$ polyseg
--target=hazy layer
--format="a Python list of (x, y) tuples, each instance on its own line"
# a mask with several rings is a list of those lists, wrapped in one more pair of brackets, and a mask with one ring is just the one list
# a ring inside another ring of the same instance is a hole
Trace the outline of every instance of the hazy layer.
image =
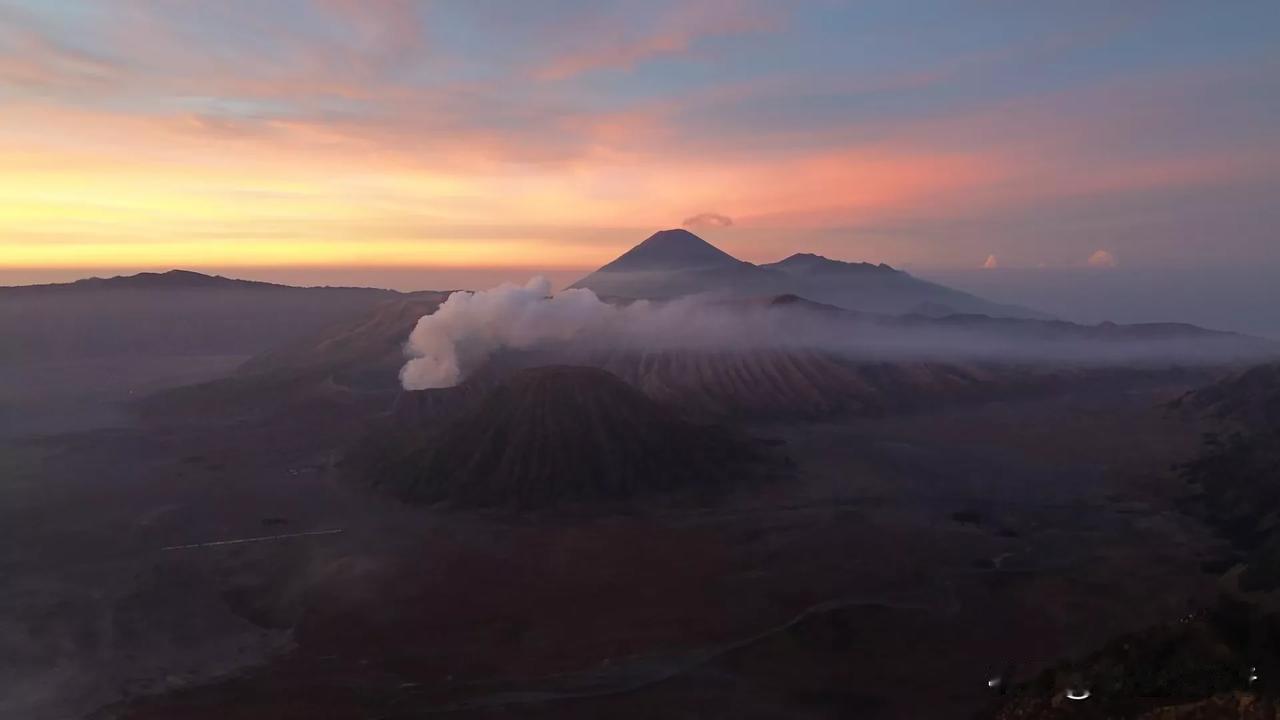
[(1148, 364), (1200, 364), (1256, 357), (1275, 350), (1249, 338), (1186, 326), (1081, 326), (1067, 323), (966, 316), (932, 319), (917, 315), (897, 317), (852, 313), (799, 302), (776, 304), (765, 298), (756, 301), (728, 300), (709, 295), (690, 296), (667, 302), (638, 301), (622, 307), (603, 302), (589, 289), (569, 289), (551, 296), (551, 284), (544, 278), (535, 278), (522, 286), (507, 284), (486, 291), (454, 293), (435, 313), (422, 317), (408, 339), (406, 351), (410, 358), (400, 373), (404, 388), (412, 390), (453, 386), (502, 349), (559, 348), (568, 358), (577, 352), (604, 348), (641, 352), (677, 350), (734, 351), (762, 348), (799, 348), (824, 350), (855, 358), (879, 361), (904, 360)]
[[(909, 269), (916, 276), (975, 294), (995, 302), (1025, 305), (1074, 322), (1095, 323), (1107, 320), (1124, 323), (1177, 321), (1280, 339), (1280, 302), (1275, 302), (1277, 267), (1265, 265), (1250, 267), (1067, 269)], [(319, 285), (380, 287), (405, 291), (488, 288), (505, 282), (520, 283), (537, 274), (548, 278), (553, 288), (562, 288), (588, 274), (593, 268), (550, 269), (516, 266), (510, 267), (287, 267), (189, 268), (210, 274), (304, 286)], [(167, 268), (0, 268), (0, 286), (68, 282), (91, 276), (107, 277)]]
[(1109, 320), (1121, 323), (1178, 321), (1280, 339), (1280, 295), (1277, 291), (1277, 267), (1265, 266), (1234, 267), (1073, 269), (942, 270), (923, 272), (924, 277), (1000, 302), (1027, 304), (1070, 321), (1093, 323)]

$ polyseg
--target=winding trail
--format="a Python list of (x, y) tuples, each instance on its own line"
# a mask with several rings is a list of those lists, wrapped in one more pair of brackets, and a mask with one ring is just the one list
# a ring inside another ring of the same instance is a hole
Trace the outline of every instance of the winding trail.
[(541, 704), (561, 701), (598, 698), (621, 695), (651, 687), (683, 675), (730, 653), (750, 646), (787, 631), (811, 618), (834, 611), (859, 607), (873, 607), (922, 611), (940, 611), (947, 615), (959, 613), (960, 603), (952, 581), (946, 581), (947, 604), (940, 609), (936, 604), (906, 601), (890, 601), (865, 597), (833, 599), (809, 606), (782, 623), (740, 639), (712, 647), (664, 657), (641, 658), (609, 667), (605, 670), (566, 674), (547, 678), (564, 682), (562, 689), (501, 692), (443, 705), (412, 708), (376, 716), (369, 720), (392, 720), (424, 714), (442, 714), (514, 706)]
[(339, 534), (346, 531), (343, 529), (329, 529), (323, 530), (290, 533), (215, 541), (169, 546), (161, 548), (161, 551), (168, 551), (230, 545), (313, 536)]

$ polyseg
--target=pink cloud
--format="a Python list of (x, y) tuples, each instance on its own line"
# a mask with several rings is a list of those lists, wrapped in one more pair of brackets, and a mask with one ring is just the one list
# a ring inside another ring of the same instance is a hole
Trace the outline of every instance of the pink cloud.
[(698, 41), (705, 38), (746, 34), (769, 30), (777, 24), (774, 20), (746, 10), (740, 5), (733, 5), (722, 2), (705, 2), (685, 6), (680, 12), (663, 22), (659, 30), (633, 38), (621, 33), (602, 34), (590, 28), (581, 33), (594, 39), (589, 45), (552, 58), (534, 71), (535, 78), (546, 81), (563, 80), (594, 71), (613, 69), (629, 69), (643, 62), (660, 57), (684, 54)]
[(366, 60), (373, 70), (404, 61), (426, 49), (426, 39), (422, 20), (418, 15), (418, 6), (410, 0), (323, 0), (322, 5), (340, 20), (350, 27), (361, 48), (366, 49)]
[(682, 222), (683, 226), (697, 229), (702, 228), (721, 228), (733, 226), (733, 220), (729, 216), (718, 213), (710, 212), (703, 212), (687, 218)]
[(1117, 259), (1113, 253), (1104, 249), (1100, 249), (1091, 254), (1087, 261), (1089, 266), (1097, 268), (1112, 268), (1117, 267), (1118, 263)]
[(119, 74), (118, 68), (105, 59), (63, 46), (32, 28), (22, 26), (20, 18), (0, 16), (0, 83), (43, 90), (54, 89), (80, 91), (111, 84)]

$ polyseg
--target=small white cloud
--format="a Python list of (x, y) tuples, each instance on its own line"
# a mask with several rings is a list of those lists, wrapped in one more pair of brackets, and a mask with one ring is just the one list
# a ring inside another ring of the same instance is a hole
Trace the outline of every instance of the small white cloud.
[(732, 218), (723, 214), (711, 212), (703, 212), (685, 219), (681, 225), (697, 229), (708, 228), (720, 228), (729, 227), (734, 224)]
[(1118, 263), (1116, 256), (1110, 251), (1103, 249), (1099, 249), (1092, 254), (1088, 259), (1088, 265), (1092, 267), (1103, 268), (1112, 268), (1117, 267)]
[(985, 269), (995, 269), (999, 267), (999, 263), (996, 254), (989, 254), (981, 267)]

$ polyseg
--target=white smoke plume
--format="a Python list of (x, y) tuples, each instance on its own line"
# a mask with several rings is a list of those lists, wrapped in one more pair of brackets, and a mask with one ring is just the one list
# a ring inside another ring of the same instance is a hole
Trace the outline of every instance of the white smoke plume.
[(413, 357), (401, 370), (401, 381), (406, 390), (447, 387), (457, 384), (463, 377), (462, 354), (485, 356), (503, 347), (525, 348), (547, 339), (570, 339), (579, 332), (602, 324), (606, 315), (616, 311), (597, 299), (590, 290), (568, 290), (550, 298), (550, 282), (539, 276), (522, 287), (507, 283), (485, 292), (454, 292), (433, 314), (422, 317), (409, 337), (405, 350)]
[(733, 348), (785, 344), (798, 335), (775, 325), (781, 318), (764, 306), (732, 309), (708, 297), (692, 297), (666, 302), (637, 301), (622, 307), (603, 302), (589, 289), (568, 289), (551, 296), (549, 281), (538, 276), (523, 286), (505, 284), (483, 292), (454, 292), (433, 314), (421, 317), (404, 348), (410, 359), (400, 372), (402, 385), (409, 390), (449, 387), (460, 383), (468, 371), (502, 348), (529, 349), (546, 343), (574, 341), (599, 347), (619, 347), (655, 350), (690, 348)]
[(410, 359), (399, 373), (403, 387), (410, 390), (451, 387), (502, 349), (550, 348), (565, 358), (592, 350), (654, 352), (673, 350), (721, 351), (760, 348), (811, 348), (865, 360), (969, 360), (1072, 363), (1210, 362), (1237, 355), (1275, 352), (1273, 345), (1257, 346), (1256, 339), (1174, 325), (1122, 326), (1107, 324), (1092, 327), (1064, 323), (957, 316), (935, 320), (917, 316), (895, 317), (843, 312), (835, 308), (771, 303), (768, 298), (728, 300), (705, 296), (691, 296), (664, 302), (637, 301), (623, 307), (603, 302), (589, 289), (568, 289), (552, 296), (550, 282), (539, 276), (523, 286), (506, 284), (483, 292), (454, 292), (433, 314), (421, 317), (404, 347)]

